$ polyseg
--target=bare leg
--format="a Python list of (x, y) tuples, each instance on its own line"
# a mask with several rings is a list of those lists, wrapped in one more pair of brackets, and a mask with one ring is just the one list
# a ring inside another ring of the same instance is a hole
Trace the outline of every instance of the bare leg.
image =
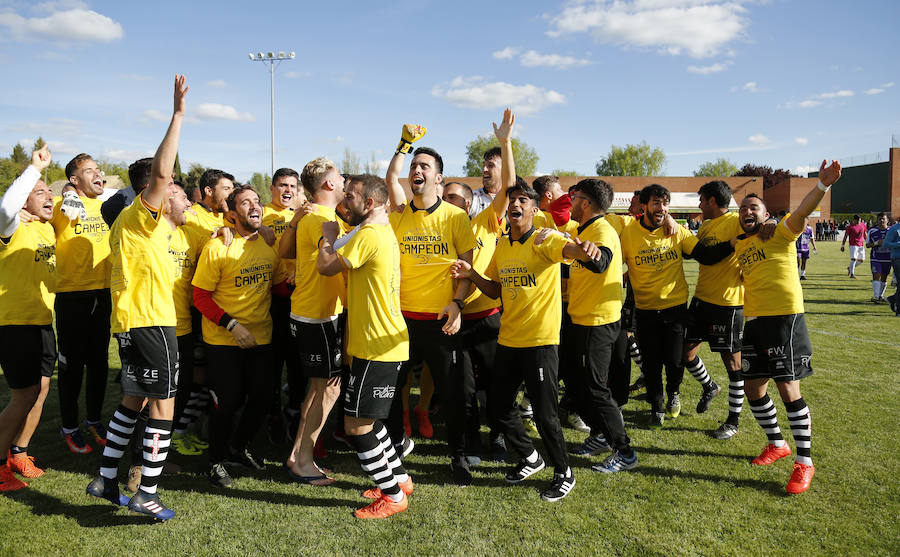
[(41, 376), (40, 390), (36, 400), (31, 410), (27, 416), (24, 425), (12, 442), (14, 444), (21, 447), (27, 447), (32, 437), (41, 418), (43, 406), (49, 391), (50, 383), (50, 378)]
[(302, 421), (298, 432), (299, 448), (293, 455), (295, 461), (291, 469), (294, 474), (302, 476), (317, 476), (321, 474), (314, 461), (314, 446), (330, 412), (340, 394), (340, 376), (328, 379), (320, 378), (312, 378), (308, 397), (313, 397), (308, 410)]

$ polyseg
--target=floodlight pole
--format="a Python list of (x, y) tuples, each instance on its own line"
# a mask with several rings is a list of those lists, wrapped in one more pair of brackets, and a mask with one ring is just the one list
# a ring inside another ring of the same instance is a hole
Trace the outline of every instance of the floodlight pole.
[(264, 55), (261, 51), (255, 55), (252, 53), (249, 54), (251, 61), (260, 61), (268, 64), (268, 68), (270, 75), (270, 112), (271, 150), (271, 172), (270, 176), (274, 176), (275, 168), (275, 121), (274, 98), (274, 75), (277, 62), (293, 59), (296, 53), (291, 52), (287, 55), (282, 51), (278, 52), (277, 56), (274, 52), (270, 51)]

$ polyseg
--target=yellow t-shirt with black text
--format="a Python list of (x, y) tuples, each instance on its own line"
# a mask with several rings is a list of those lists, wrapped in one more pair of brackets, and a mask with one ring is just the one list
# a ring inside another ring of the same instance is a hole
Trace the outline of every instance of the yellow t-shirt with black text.
[(12, 236), (8, 238), (0, 238), (0, 325), (49, 325), (52, 320), (56, 274), (56, 236), (53, 228), (49, 222), (20, 222)]
[(761, 241), (756, 234), (738, 240), (735, 246), (735, 254), (742, 273), (744, 286), (744, 316), (753, 317), (799, 314), (804, 312), (803, 293), (797, 268), (795, 240), (803, 231), (794, 232), (787, 225), (789, 214), (776, 226), (774, 237), (765, 242)]
[[(713, 265), (700, 265), (698, 278), (694, 293), (694, 297), (711, 304), (723, 306), (741, 306), (744, 302), (744, 289), (741, 279), (741, 273), (736, 254), (732, 253), (729, 257)], [(740, 219), (737, 213), (729, 212), (713, 219), (704, 220), (697, 233), (697, 238), (701, 244), (709, 246), (728, 241), (743, 233), (740, 223)]]
[(80, 197), (86, 211), (86, 218), (70, 221), (60, 210), (62, 198), (56, 198), (53, 215), (50, 222), (56, 232), (57, 279), (56, 292), (66, 292), (96, 290), (110, 287), (110, 257), (109, 228), (103, 219), (100, 210), (103, 201), (95, 198)]
[(390, 214), (390, 222), (395, 233), (400, 250), (402, 278), (400, 296), (402, 311), (407, 312), (437, 314), (452, 301), (455, 291), (454, 282), (449, 275), (450, 266), (458, 259), (459, 255), (473, 249), (476, 243), (468, 216), (462, 209), (439, 199), (431, 208), (417, 210), (410, 201), (401, 213), (394, 212)]
[(174, 231), (161, 210), (154, 213), (144, 202), (141, 194), (131, 205), (123, 210), (114, 223), (109, 235), (111, 254), (110, 288), (112, 299), (111, 332), (116, 333), (127, 332), (134, 328), (155, 326), (166, 327), (176, 325), (175, 305), (172, 295), (173, 270), (169, 253), (169, 243)]
[(580, 261), (574, 260), (570, 266), (568, 284), (568, 312), (574, 324), (585, 326), (597, 326), (618, 322), (621, 316), (622, 302), (622, 256), (619, 238), (614, 228), (603, 218), (597, 218), (580, 232), (576, 230), (578, 238), (609, 249), (613, 254), (608, 267), (603, 273), (595, 273), (584, 267)]
[(172, 293), (176, 315), (176, 336), (182, 336), (192, 332), (192, 319), (191, 310), (193, 303), (193, 290), (192, 281), (198, 259), (203, 245), (208, 238), (197, 227), (179, 226), (172, 234), (168, 249), (173, 267), (173, 286)]
[(345, 291), (344, 279), (342, 273), (327, 277), (318, 272), (316, 266), (323, 223), (333, 221), (340, 222), (334, 209), (314, 204), (315, 211), (303, 217), (298, 224), (296, 232), (295, 288), (291, 296), (291, 313), (297, 316), (310, 319), (325, 319), (340, 314), (343, 308), (341, 298)]
[(204, 206), (199, 203), (196, 203), (191, 206), (195, 214), (186, 213), (187, 221), (185, 226), (193, 229), (202, 240), (201, 249), (209, 240), (212, 233), (219, 228), (224, 226), (225, 222), (223, 213), (214, 214)]
[(624, 215), (612, 213), (608, 213), (604, 218), (613, 228), (618, 236), (620, 236), (625, 227), (636, 220), (632, 215)]
[[(480, 274), (484, 274), (494, 254), (498, 239), (501, 234), (501, 219), (498, 219), (492, 206), (488, 206), (471, 220), (471, 224), (476, 243), (473, 252), (473, 269)], [(475, 288), (473, 292), (465, 299), (465, 306), (463, 310), (463, 315), (470, 315), (484, 312), (500, 307), (500, 299), (495, 300), (483, 294), (479, 289)]]
[[(237, 234), (229, 247), (218, 239), (207, 242), (201, 253), (192, 281), (193, 285), (212, 292), (213, 301), (252, 333), (258, 345), (271, 344), (272, 324), (269, 312), (271, 303), (271, 286), (286, 279), (277, 264), (277, 256), (273, 248), (257, 235), (250, 242)], [(233, 334), (204, 316), (202, 322), (203, 339), (207, 344), (237, 346)]]
[(409, 357), (409, 343), (407, 327), (401, 311), (401, 256), (396, 238), (391, 225), (370, 223), (354, 228), (345, 236), (346, 240), (337, 250), (348, 270), (348, 289), (347, 353), (354, 357), (373, 361), (394, 362), (406, 361)]
[(484, 277), (500, 283), (503, 309), (498, 340), (498, 344), (509, 347), (532, 347), (559, 344), (559, 339), (562, 311), (562, 301), (560, 287), (560, 265), (563, 261), (563, 248), (569, 242), (561, 233), (550, 234), (541, 245), (535, 245), (536, 229), (532, 229), (518, 240), (512, 240), (510, 236), (503, 236), (498, 243), (494, 255)]
[[(267, 226), (273, 229), (276, 238), (274, 246), (277, 254), (279, 243), (283, 234), (287, 231), (293, 233), (288, 226), (294, 216), (294, 210), (289, 208), (281, 208), (273, 203), (268, 203), (263, 208), (262, 225)], [(289, 274), (294, 273), (295, 263), (294, 259), (282, 259), (279, 257), (280, 264), (284, 267), (285, 271)]]
[(698, 242), (697, 237), (680, 225), (672, 236), (666, 236), (663, 226), (651, 231), (644, 227), (641, 221), (635, 220), (624, 228), (620, 238), (622, 247), (623, 263), (627, 265), (629, 277), (635, 296), (635, 308), (645, 310), (660, 310), (687, 303), (689, 292), (683, 269), (683, 253), (691, 253)]

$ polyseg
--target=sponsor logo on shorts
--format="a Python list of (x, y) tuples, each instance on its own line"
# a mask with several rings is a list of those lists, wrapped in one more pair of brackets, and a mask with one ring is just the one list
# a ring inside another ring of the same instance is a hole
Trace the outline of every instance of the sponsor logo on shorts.
[(781, 357), (785, 356), (785, 346), (777, 346), (775, 347), (771, 347), (766, 349), (766, 353), (768, 357)]
[(394, 397), (395, 387), (393, 386), (374, 386), (373, 389), (373, 398), (384, 399), (391, 399)]
[(801, 364), (805, 367), (810, 368), (811, 366), (811, 355), (801, 355), (800, 358)]
[(542, 367), (540, 368), (538, 368), (539, 375), (539, 379), (542, 383), (544, 380), (544, 371)]

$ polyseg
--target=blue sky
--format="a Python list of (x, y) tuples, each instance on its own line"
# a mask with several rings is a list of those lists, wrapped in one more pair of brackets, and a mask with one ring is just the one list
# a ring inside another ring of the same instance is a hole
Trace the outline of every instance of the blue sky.
[(518, 136), (538, 151), (540, 173), (565, 168), (589, 175), (610, 146), (645, 141), (667, 152), (666, 175), (690, 175), (701, 163), (724, 156), (739, 165), (750, 162), (801, 171), (818, 160), (887, 151), (894, 133), (900, 141), (900, 41), (896, 32), (900, 3), (895, 0), (858, 2), (762, 0), (642, 0), (551, 2), (443, 2), (423, 0), (368, 3), (337, 0), (324, 3), (278, 2), (234, 4), (222, 2), (111, 2), (70, 0), (37, 2), (0, 0), (0, 66), (7, 77), (0, 93), (0, 153), (42, 135), (63, 163), (82, 150), (106, 160), (128, 162), (153, 153), (170, 118), (173, 75), (185, 72), (191, 88), (180, 151), (184, 168), (191, 161), (228, 170), (241, 179), (269, 168), (269, 79), (264, 64), (248, 60), (249, 51), (296, 51), (296, 58), (276, 68), (276, 166), (302, 167), (309, 159), (326, 154), (339, 162), (346, 147), (366, 159), (389, 160), (404, 122), (426, 124), (429, 134), (421, 141), (443, 153), (447, 176), (461, 173), (467, 141), (489, 131), (508, 103), (517, 110)]

